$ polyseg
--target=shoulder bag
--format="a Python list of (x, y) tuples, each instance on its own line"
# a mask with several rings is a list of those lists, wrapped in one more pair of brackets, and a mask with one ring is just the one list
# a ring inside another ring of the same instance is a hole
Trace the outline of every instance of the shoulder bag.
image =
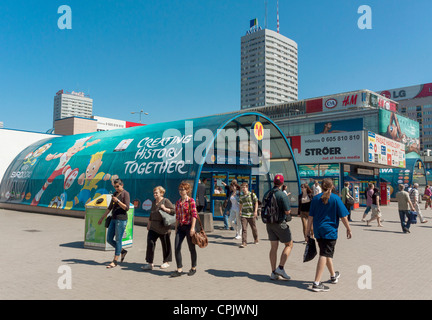
[[(203, 227), (202, 223), (199, 216), (198, 211), (197, 213), (197, 219), (200, 225), (200, 230), (199, 232), (195, 232), (193, 236), (192, 237), (192, 243), (196, 245), (201, 248), (205, 248), (208, 244), (208, 239)], [(191, 207), (191, 203), (189, 198), (189, 211)]]
[[(161, 209), (160, 208), (159, 212), (162, 217), (163, 221), (163, 222), (166, 227), (174, 225), (176, 221), (176, 217), (175, 214), (173, 215), (170, 214)], [(166, 202), (166, 198), (164, 198), (164, 203)]]

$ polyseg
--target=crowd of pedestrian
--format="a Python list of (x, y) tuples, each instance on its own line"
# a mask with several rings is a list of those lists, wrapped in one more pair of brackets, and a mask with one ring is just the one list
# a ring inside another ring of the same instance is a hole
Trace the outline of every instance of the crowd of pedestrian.
[[(293, 247), (293, 242), (289, 224), (291, 220), (291, 211), (289, 195), (282, 175), (276, 175), (273, 182), (273, 187), (265, 193), (261, 202), (246, 182), (239, 185), (235, 179), (228, 185), (223, 183), (227, 196), (223, 208), (224, 226), (227, 230), (229, 224), (236, 233), (234, 240), (241, 240), (240, 248), (245, 248), (248, 244), (248, 225), (251, 228), (254, 244), (260, 243), (256, 224), (260, 211), (264, 210), (266, 215), (271, 211), (276, 218), (266, 222), (267, 236), (270, 242), (269, 260), (271, 269), (270, 280), (290, 279), (284, 268)], [(153, 199), (147, 229), (147, 245), (145, 259), (147, 263), (142, 266), (143, 270), (153, 270), (156, 244), (159, 238), (162, 246), (162, 260), (161, 269), (169, 268), (173, 256), (171, 242), (171, 233), (174, 228), (174, 255), (177, 269), (169, 275), (174, 278), (183, 275), (182, 244), (186, 240), (190, 255), (191, 267), (186, 275), (193, 276), (197, 271), (197, 249), (192, 239), (196, 231), (195, 227), (199, 212), (205, 208), (207, 204), (205, 193), (205, 178), (197, 187), (197, 200), (191, 197), (192, 186), (184, 181), (178, 187), (179, 197), (175, 204), (165, 197), (165, 189), (160, 185), (153, 189)], [(351, 208), (354, 198), (349, 189), (349, 184), (345, 183), (340, 196), (334, 193), (335, 188), (331, 179), (324, 179), (321, 184), (316, 180), (311, 189), (307, 183), (301, 185), (301, 191), (298, 197), (299, 211), (305, 244), (314, 238), (319, 247), (319, 256), (314, 280), (311, 289), (315, 291), (328, 291), (329, 287), (325, 286), (321, 281), (325, 266), (329, 270), (331, 283), (337, 283), (341, 274), (334, 268), (333, 259), (340, 220), (345, 227), (348, 240), (352, 237), (350, 225), (351, 217)], [(130, 197), (121, 180), (117, 179), (112, 182), (116, 190), (108, 208), (99, 221), (100, 225), (107, 217), (108, 213), (112, 212), (111, 220), (107, 226), (107, 242), (115, 248), (114, 258), (107, 268), (114, 268), (125, 259), (127, 252), (122, 246), (121, 238), (126, 228)], [(408, 191), (404, 191), (405, 187), (401, 184), (396, 195), (402, 232), (409, 234), (414, 212), (422, 223), (426, 223), (420, 209), (421, 200), (425, 200), (425, 209), (431, 206), (432, 190), (427, 186), (423, 197), (419, 192), (417, 183)], [(361, 220), (370, 226), (371, 222), (376, 220), (379, 227), (383, 227), (382, 221), (380, 193), (373, 183), (369, 183), (366, 193), (366, 207)], [(166, 226), (162, 213), (175, 216), (175, 226)], [(279, 242), (284, 246), (278, 263), (277, 262)], [(366, 220), (369, 211), (372, 217)], [(216, 192), (222, 192), (220, 187)]]

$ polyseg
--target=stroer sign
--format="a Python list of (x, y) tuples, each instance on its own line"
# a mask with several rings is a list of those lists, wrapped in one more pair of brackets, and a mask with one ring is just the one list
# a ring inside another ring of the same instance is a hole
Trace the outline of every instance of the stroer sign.
[(364, 162), (364, 135), (363, 131), (355, 131), (353, 132), (348, 132), (328, 134), (320, 134), (303, 136), (298, 139), (292, 139), (292, 146), (297, 162), (301, 164), (335, 163), (356, 162)]

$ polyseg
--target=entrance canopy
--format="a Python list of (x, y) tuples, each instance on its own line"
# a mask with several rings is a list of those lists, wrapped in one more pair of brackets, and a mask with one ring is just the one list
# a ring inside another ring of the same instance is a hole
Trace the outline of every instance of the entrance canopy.
[(35, 143), (26, 148), (12, 161), (4, 175), (0, 188), (0, 202), (83, 211), (85, 204), (101, 194), (113, 193), (112, 180), (118, 177), (124, 182), (124, 188), (130, 193), (136, 215), (147, 216), (150, 212), (154, 186), (163, 186), (166, 190), (165, 196), (174, 203), (179, 199), (178, 186), (183, 181), (189, 182), (193, 188), (192, 196), (196, 198), (198, 182), (203, 167), (213, 167), (226, 168), (227, 172), (238, 169), (249, 170), (251, 175), (259, 177), (259, 195), (271, 188), (274, 174), (283, 174), (286, 183), (294, 198), (297, 198), (299, 183), (297, 168), (290, 146), (281, 131), (272, 121), (262, 114), (255, 112), (238, 112), (130, 128), (46, 139)]

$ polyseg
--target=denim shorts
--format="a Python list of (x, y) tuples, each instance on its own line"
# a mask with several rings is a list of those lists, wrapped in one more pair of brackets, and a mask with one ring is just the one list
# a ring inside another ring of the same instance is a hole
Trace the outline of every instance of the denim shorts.
[(279, 241), (282, 243), (288, 243), (292, 241), (292, 237), (291, 234), (290, 229), (287, 223), (285, 221), (281, 223), (270, 223), (266, 224), (266, 227), (268, 235), (270, 241)]

